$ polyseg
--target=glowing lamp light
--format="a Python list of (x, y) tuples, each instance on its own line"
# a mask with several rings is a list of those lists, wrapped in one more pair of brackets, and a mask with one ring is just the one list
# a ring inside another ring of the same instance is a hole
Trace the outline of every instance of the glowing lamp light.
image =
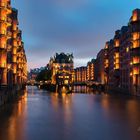
[(10, 70), (11, 68), (11, 64), (7, 64), (7, 69)]
[(140, 47), (140, 41), (136, 41), (138, 40), (134, 41), (133, 42), (133, 48), (136, 48)]
[(136, 75), (140, 74), (139, 73), (139, 69), (138, 68), (134, 68), (133, 70), (133, 74)]
[(120, 43), (119, 39), (118, 41), (117, 39), (115, 42), (115, 47), (119, 47)]
[(133, 64), (137, 64), (140, 63), (140, 61), (139, 57), (134, 57), (133, 60)]
[(137, 12), (134, 12), (132, 17), (132, 21), (137, 21), (138, 19), (138, 17)]
[(129, 47), (127, 47), (126, 50), (126, 52), (129, 52)]
[(131, 71), (130, 76), (133, 76), (133, 73)]
[(133, 32), (133, 40), (135, 40), (140, 39), (140, 33), (139, 32), (135, 32), (134, 34)]

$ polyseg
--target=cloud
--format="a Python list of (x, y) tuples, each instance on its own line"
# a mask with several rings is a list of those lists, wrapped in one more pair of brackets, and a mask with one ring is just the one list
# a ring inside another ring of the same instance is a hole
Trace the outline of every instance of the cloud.
[[(13, 6), (19, 9), (19, 17), (20, 27), (23, 31), (23, 39), (25, 43), (25, 47), (29, 64), (29, 68), (32, 67), (42, 66), (46, 64), (50, 57), (54, 55), (55, 52), (60, 52), (64, 51), (69, 52), (74, 52), (76, 65), (85, 65), (87, 60), (90, 58), (96, 57), (96, 55), (100, 49), (104, 47), (105, 42), (113, 37), (115, 30), (119, 29), (123, 25), (127, 25), (130, 16), (133, 9), (138, 8), (137, 6), (140, 5), (140, 1), (124, 0), (119, 0), (115, 1), (109, 0), (23, 0), (25, 1), (17, 0), (13, 0)], [(79, 63), (79, 59), (83, 58), (84, 60)]]

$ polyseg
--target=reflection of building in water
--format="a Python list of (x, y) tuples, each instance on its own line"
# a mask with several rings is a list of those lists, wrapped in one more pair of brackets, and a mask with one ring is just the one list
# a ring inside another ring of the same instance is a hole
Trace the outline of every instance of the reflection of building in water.
[(60, 106), (62, 106), (66, 107), (71, 106), (72, 101), (71, 103), (72, 99), (72, 94), (68, 94), (64, 93), (61, 94), (57, 93), (53, 93), (55, 94), (51, 94), (51, 101), (53, 106), (56, 110), (57, 112), (60, 104)]
[(93, 92), (93, 89), (85, 85), (86, 86), (83, 85), (81, 86), (74, 86), (74, 93), (89, 93)]
[(7, 140), (5, 139), (15, 140), (16, 136), (17, 137), (20, 139), (24, 139), (22, 140), (26, 139), (26, 136), (24, 132), (25, 132), (26, 127), (26, 123), (25, 120), (26, 122), (27, 112), (27, 92), (26, 90), (24, 94), (21, 98), (16, 105), (15, 103), (12, 109), (11, 107), (12, 111), (12, 113), (9, 119), (9, 121), (7, 127), (8, 127), (7, 130), (8, 130), (6, 136), (4, 133), (4, 139)]
[(55, 114), (59, 114), (62, 110), (62, 108), (64, 109), (63, 112), (64, 116), (63, 114), (64, 118), (64, 123), (68, 124), (66, 125), (71, 125), (72, 117), (72, 104), (73, 106), (72, 100), (74, 95), (73, 94), (69, 94), (63, 93), (62, 94), (54, 93), (55, 94), (50, 94), (51, 98), (51, 103), (53, 107), (53, 110), (57, 113)]

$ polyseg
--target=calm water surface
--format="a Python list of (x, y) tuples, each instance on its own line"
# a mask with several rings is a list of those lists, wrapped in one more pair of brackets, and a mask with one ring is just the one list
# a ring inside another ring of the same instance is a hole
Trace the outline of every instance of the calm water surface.
[(16, 102), (8, 105), (0, 109), (0, 140), (140, 140), (140, 99), (138, 98), (122, 96), (112, 96), (105, 94), (70, 94), (69, 95), (63, 94), (62, 95), (46, 92), (48, 91), (39, 90), (35, 87), (30, 87), (29, 86), (23, 97)]

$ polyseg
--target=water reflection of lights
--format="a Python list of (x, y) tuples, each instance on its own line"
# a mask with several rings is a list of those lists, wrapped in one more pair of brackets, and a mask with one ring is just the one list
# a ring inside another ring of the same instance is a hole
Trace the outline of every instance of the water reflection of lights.
[(72, 112), (72, 98), (73, 94), (68, 94), (64, 93), (58, 94), (60, 93), (56, 93), (52, 95), (52, 100), (51, 98), (52, 104), (56, 112), (57, 112), (61, 109), (59, 108), (64, 108), (64, 112), (63, 110), (64, 115), (62, 116), (64, 116), (64, 120), (67, 125), (70, 125), (72, 120), (72, 114), (71, 116)]
[(32, 86), (31, 89), (31, 94), (34, 95), (34, 86)]
[(67, 91), (65, 86), (63, 86), (62, 89), (62, 94), (66, 93)]
[(20, 99), (17, 104), (14, 104), (13, 108), (13, 112), (10, 118), (9, 119), (8, 126), (7, 130), (8, 128), (8, 133), (5, 137), (5, 139), (15, 140), (17, 136), (21, 139), (25, 140), (24, 139), (24, 133), (22, 132), (25, 132), (25, 120), (27, 119), (25, 119), (27, 115), (27, 90), (26, 92), (25, 90), (23, 95)]
[[(54, 93), (52, 96), (53, 100), (51, 101), (58, 101), (56, 102), (61, 101), (63, 102), (61, 103), (67, 103), (67, 105), (70, 101), (71, 96), (72, 94), (63, 93), (59, 94), (60, 93)], [(54, 98), (55, 96), (55, 100)]]

